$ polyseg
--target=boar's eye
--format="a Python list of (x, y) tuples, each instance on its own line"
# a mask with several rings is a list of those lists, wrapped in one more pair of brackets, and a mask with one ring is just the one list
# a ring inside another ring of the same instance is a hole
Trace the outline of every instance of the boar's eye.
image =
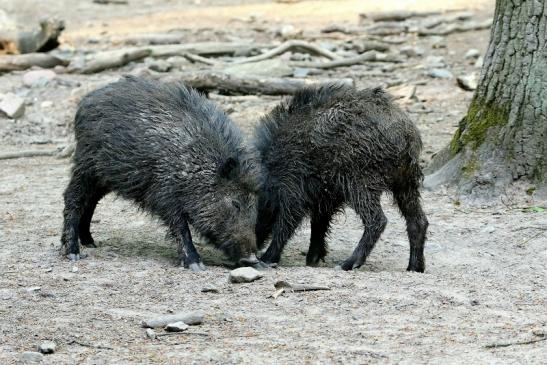
[(238, 210), (236, 211), (240, 211), (241, 207), (240, 203), (238, 201), (234, 200), (232, 200), (232, 205)]

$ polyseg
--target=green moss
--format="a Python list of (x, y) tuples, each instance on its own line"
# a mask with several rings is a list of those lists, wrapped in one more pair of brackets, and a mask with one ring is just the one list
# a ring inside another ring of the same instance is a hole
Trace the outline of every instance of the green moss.
[(482, 102), (478, 99), (474, 99), (471, 104), (465, 118), (463, 118), (450, 143), (450, 150), (453, 155), (461, 151), (464, 146), (471, 145), (474, 150), (484, 142), (488, 130), (494, 126), (500, 126), (506, 124), (508, 120), (508, 115), (507, 108), (495, 105), (491, 103), (487, 105)]
[(488, 129), (494, 126), (498, 126), (505, 125), (508, 120), (508, 115), (507, 108), (491, 104), (486, 105), (475, 99), (471, 104), (466, 118), (467, 120), (467, 127), (463, 134), (461, 132), (461, 143), (464, 145), (472, 144), (473, 149), (475, 149), (485, 141)]
[(526, 190), (526, 194), (530, 196), (533, 195), (536, 189), (536, 187), (531, 187)]

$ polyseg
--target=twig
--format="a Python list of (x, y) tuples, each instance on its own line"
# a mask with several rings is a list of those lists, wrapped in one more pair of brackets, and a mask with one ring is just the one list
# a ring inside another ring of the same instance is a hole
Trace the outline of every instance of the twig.
[(209, 334), (204, 332), (167, 332), (169, 333), (164, 333), (156, 334), (156, 337), (158, 337), (173, 336), (178, 335), (190, 335), (205, 336), (209, 336)]
[(531, 344), (547, 340), (547, 335), (545, 334), (537, 335), (537, 336), (541, 336), (539, 337), (541, 338), (532, 340), (516, 342), (498, 343), (491, 344), (483, 346), (485, 347), (483, 348), (496, 348), (507, 347), (517, 345), (524, 345)]
[(518, 247), (522, 247), (527, 243), (532, 240), (544, 234), (546, 230), (543, 230), (530, 237), (518, 244), (517, 245)]
[(291, 63), (291, 66), (299, 67), (312, 68), (318, 68), (327, 69), (339, 67), (350, 66), (367, 62), (394, 62), (398, 63), (403, 61), (396, 57), (373, 51), (368, 51), (357, 56), (326, 62), (299, 62)]
[(16, 152), (11, 152), (0, 154), (0, 160), (14, 159), (21, 158), (25, 158), (43, 156), (53, 156), (57, 154), (57, 150), (26, 150), (22, 151)]
[(184, 57), (190, 61), (194, 62), (198, 62), (203, 63), (209, 65), (217, 65), (220, 63), (218, 62), (205, 57), (200, 56), (195, 54), (189, 53), (184, 53), (183, 56)]
[(519, 227), (512, 230), (512, 232), (515, 232), (528, 229), (546, 230), (547, 230), (547, 227), (546, 227), (529, 226), (525, 227)]
[(307, 284), (292, 284), (288, 282), (284, 281), (277, 281), (274, 285), (274, 287), (278, 290), (282, 289), (290, 290), (295, 292), (304, 291), (313, 291), (326, 290), (330, 290), (330, 288), (328, 287), (311, 285)]
[(262, 54), (256, 56), (250, 57), (240, 60), (234, 61), (233, 64), (240, 64), (261, 61), (272, 58), (280, 54), (282, 54), (290, 50), (296, 49), (308, 51), (310, 53), (322, 56), (332, 60), (338, 60), (342, 58), (339, 55), (327, 50), (304, 41), (295, 40), (291, 40), (284, 43), (277, 47)]
[(85, 347), (100, 349), (113, 350), (114, 350), (114, 348), (106, 346), (89, 344), (76, 340), (72, 340), (66, 344), (70, 345), (75, 344)]

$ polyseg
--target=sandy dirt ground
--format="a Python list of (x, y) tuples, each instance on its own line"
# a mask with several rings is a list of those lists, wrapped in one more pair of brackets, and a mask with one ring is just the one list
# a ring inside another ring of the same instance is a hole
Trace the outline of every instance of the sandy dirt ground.
[[(364, 267), (351, 273), (333, 269), (351, 253), (364, 229), (351, 209), (338, 217), (329, 238), (330, 251), (325, 263), (314, 269), (304, 266), (310, 228), (306, 222), (286, 248), (279, 268), (265, 271), (263, 279), (247, 284), (229, 284), (227, 275), (232, 266), (216, 250), (204, 244), (197, 246), (209, 270), (195, 274), (176, 266), (176, 249), (165, 236), (166, 228), (125, 201), (110, 195), (100, 202), (91, 227), (99, 248), (85, 250), (89, 257), (74, 265), (59, 255), (63, 203), (62, 194), (69, 178), (70, 160), (51, 157), (0, 160), (0, 364), (18, 363), (24, 351), (33, 351), (46, 339), (58, 344), (55, 353), (43, 356), (43, 364), (293, 364), (345, 364), (498, 363), (543, 364), (547, 356), (547, 266), (547, 220), (544, 200), (524, 194), (527, 184), (510, 190), (498, 201), (482, 206), (461, 201), (449, 187), (424, 192), (424, 206), (430, 221), (425, 274), (406, 273), (409, 251), (404, 223), (387, 195), (382, 202), (390, 223)], [(244, 39), (259, 42), (277, 42), (276, 29), (287, 23), (303, 29), (305, 38), (333, 44), (352, 36), (320, 33), (319, 29), (333, 23), (356, 26), (359, 12), (398, 9), (401, 2), (385, 1), (382, 6), (360, 1), (304, 1), (291, 5), (260, 1), (130, 1), (131, 6), (100, 6), (87, 1), (0, 1), (0, 7), (21, 21), (30, 21), (46, 13), (67, 19), (62, 48), (108, 48), (108, 38), (130, 33), (182, 29), (188, 41)], [(454, 76), (480, 71), (463, 56), (471, 47), (485, 53), (489, 30), (452, 34), (436, 41), (430, 37), (409, 39), (406, 44), (421, 47), (426, 54), (408, 59), (401, 67), (357, 66), (323, 72), (322, 77), (354, 77), (359, 87), (399, 84), (416, 86), (417, 100), (403, 104), (421, 131), (424, 141), (423, 163), (449, 141), (473, 94), (457, 87), (454, 79), (436, 79), (425, 76), (429, 57), (441, 57)], [(145, 67), (142, 62), (94, 75), (59, 74), (50, 84), (28, 88), (22, 85), (23, 71), (0, 75), (0, 93), (16, 92), (28, 101), (24, 117), (14, 120), (0, 117), (0, 152), (61, 148), (70, 141), (70, 124), (79, 98), (94, 87)], [(247, 133), (260, 116), (280, 101), (281, 97), (231, 97), (211, 95)], [(205, 312), (204, 323), (185, 332), (153, 339), (147, 338), (140, 322), (151, 316), (198, 310)], [(480, 20), (492, 15), (493, 1), (443, 1), (408, 1), (402, 7), (412, 10), (471, 9)], [(329, 286), (332, 290), (306, 293), (286, 293), (276, 299), (271, 298), (276, 280)], [(216, 287), (219, 293), (203, 293), (203, 287)], [(197, 67), (190, 64), (181, 66), (184, 71)], [(446, 47), (433, 47), (440, 40)]]

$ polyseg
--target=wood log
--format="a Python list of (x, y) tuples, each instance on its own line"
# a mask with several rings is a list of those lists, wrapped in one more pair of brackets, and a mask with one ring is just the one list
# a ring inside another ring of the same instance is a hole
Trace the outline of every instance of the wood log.
[(482, 22), (469, 22), (461, 24), (449, 24), (443, 27), (436, 28), (432, 29), (423, 28), (418, 30), (418, 36), (425, 36), (438, 35), (445, 36), (454, 33), (456, 33), (477, 30), (487, 29), (491, 27), (492, 23), (492, 19), (489, 19)]
[(207, 71), (201, 72), (192, 72), (169, 75), (161, 78), (162, 81), (170, 82), (181, 81), (188, 85), (205, 92), (216, 90), (219, 94), (230, 95), (254, 95), (258, 94), (269, 95), (291, 95), (301, 88), (322, 83), (341, 83), (347, 85), (354, 85), (353, 79), (346, 78), (338, 79), (305, 79), (279, 78), (248, 76), (241, 78), (221, 72)]
[(24, 70), (34, 66), (37, 66), (43, 68), (52, 68), (58, 65), (66, 66), (69, 62), (56, 57), (50, 54), (44, 53), (30, 53), (28, 54), (0, 56), (0, 73), (13, 71)]
[(369, 14), (363, 13), (359, 14), (360, 22), (361, 22), (368, 18), (372, 19), (374, 22), (387, 21), (404, 21), (410, 18), (415, 17), (425, 17), (435, 15), (439, 15), (441, 12), (425, 12), (407, 11), (401, 10), (403, 11), (396, 11), (378, 12)]
[(87, 74), (100, 72), (107, 69), (119, 67), (133, 61), (139, 60), (150, 55), (152, 50), (145, 48), (130, 48), (126, 49), (100, 52), (86, 57), (91, 59), (84, 60), (76, 59), (71, 62), (68, 68), (68, 72)]

